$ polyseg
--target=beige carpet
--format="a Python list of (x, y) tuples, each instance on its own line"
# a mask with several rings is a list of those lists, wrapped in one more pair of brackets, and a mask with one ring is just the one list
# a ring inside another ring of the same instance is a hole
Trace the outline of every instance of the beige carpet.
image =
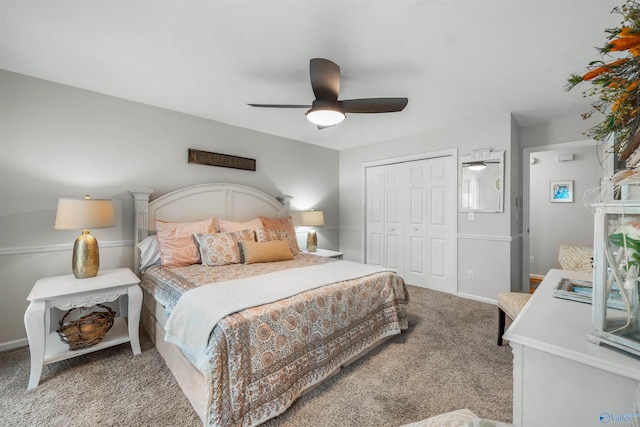
[[(410, 328), (301, 398), (284, 414), (263, 424), (267, 426), (315, 427), (322, 426), (396, 426), (460, 408), (468, 408), (481, 417), (510, 422), (512, 403), (512, 355), (509, 346), (496, 347), (497, 314), (494, 306), (416, 287), (409, 287), (411, 301), (409, 306)], [(26, 391), (29, 373), (29, 353), (26, 347), (0, 353), (0, 426), (198, 426), (200, 421), (145, 333), (141, 337), (143, 354), (134, 357), (126, 344), (43, 367), (42, 383), (34, 390)]]

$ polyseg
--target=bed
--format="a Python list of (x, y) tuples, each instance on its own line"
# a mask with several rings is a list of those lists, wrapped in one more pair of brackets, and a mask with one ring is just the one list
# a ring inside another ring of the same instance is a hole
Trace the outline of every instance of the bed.
[[(289, 196), (275, 198), (253, 188), (232, 184), (202, 184), (174, 191), (150, 201), (151, 188), (131, 189), (135, 202), (135, 241), (134, 260), (143, 290), (143, 325), (196, 412), (205, 426), (255, 426), (281, 414), (301, 395), (392, 336), (399, 334), (408, 327), (406, 308), (409, 298), (403, 279), (394, 273), (368, 265), (316, 256), (298, 250), (289, 212)], [(198, 260), (193, 262), (193, 253), (176, 264), (167, 248), (174, 245), (182, 250), (188, 245), (195, 244)], [(197, 231), (185, 244), (174, 230), (185, 224)], [(229, 241), (224, 251), (218, 250)]]

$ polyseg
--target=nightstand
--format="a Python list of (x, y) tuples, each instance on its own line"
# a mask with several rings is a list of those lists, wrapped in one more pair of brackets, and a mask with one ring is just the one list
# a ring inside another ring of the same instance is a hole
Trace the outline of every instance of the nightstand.
[(304, 251), (304, 252), (309, 254), (323, 257), (339, 259), (343, 259), (343, 257), (344, 253), (330, 250), (322, 249), (318, 249), (314, 252), (312, 252)]
[[(97, 276), (91, 278), (77, 279), (72, 275), (44, 278), (37, 281), (27, 298), (30, 302), (24, 318), (31, 353), (31, 368), (28, 389), (37, 388), (42, 371), (43, 365), (67, 359), (130, 341), (134, 356), (141, 353), (138, 332), (142, 300), (142, 292), (138, 285), (139, 278), (128, 268), (99, 271)], [(66, 310), (78, 307), (89, 307), (98, 304), (117, 300), (119, 298), (119, 317), (115, 318), (113, 326), (101, 341), (93, 346), (71, 351), (67, 344), (61, 341), (59, 336), (55, 331), (51, 332), (50, 317), (51, 307)], [(121, 297), (127, 295), (128, 305)]]

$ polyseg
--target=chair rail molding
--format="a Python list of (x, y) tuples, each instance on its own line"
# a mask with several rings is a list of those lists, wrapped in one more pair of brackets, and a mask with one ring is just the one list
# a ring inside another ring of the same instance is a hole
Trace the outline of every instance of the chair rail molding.
[(461, 240), (477, 240), (492, 241), (507, 242), (511, 242), (515, 239), (518, 239), (522, 235), (510, 236), (491, 235), (469, 234), (465, 234), (459, 233), (461, 234), (457, 234), (457, 238)]
[[(68, 244), (56, 244), (32, 246), (16, 247), (0, 248), (0, 256), (21, 255), (50, 252), (71, 251), (73, 250), (73, 243)], [(133, 240), (124, 240), (120, 241), (100, 241), (99, 245), (101, 249), (106, 248), (128, 247), (133, 246)]]

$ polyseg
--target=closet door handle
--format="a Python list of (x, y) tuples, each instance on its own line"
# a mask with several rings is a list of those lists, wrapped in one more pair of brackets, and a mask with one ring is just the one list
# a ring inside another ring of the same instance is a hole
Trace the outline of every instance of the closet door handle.
[(413, 228), (413, 231), (416, 232), (419, 230), (417, 228)]

